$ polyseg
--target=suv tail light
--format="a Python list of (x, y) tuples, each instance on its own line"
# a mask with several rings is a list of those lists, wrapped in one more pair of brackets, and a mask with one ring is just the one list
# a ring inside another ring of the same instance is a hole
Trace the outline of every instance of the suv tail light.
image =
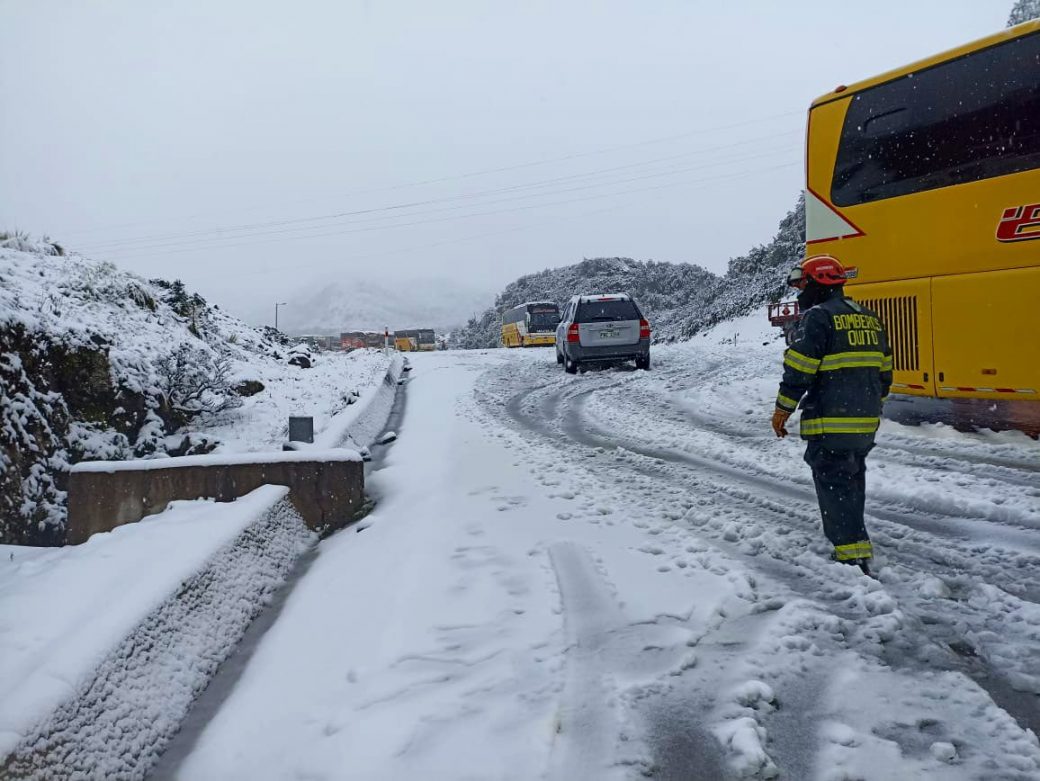
[(579, 333), (579, 325), (576, 323), (571, 323), (568, 328), (566, 338), (567, 342), (578, 342), (580, 338)]
[(651, 330), (649, 322), (645, 319), (640, 319), (640, 339), (649, 339), (651, 335)]

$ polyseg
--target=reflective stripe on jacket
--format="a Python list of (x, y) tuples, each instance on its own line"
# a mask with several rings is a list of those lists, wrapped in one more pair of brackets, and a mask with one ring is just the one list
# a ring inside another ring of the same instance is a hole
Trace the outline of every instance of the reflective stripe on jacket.
[(803, 439), (820, 441), (825, 447), (836, 449), (866, 448), (872, 445), (880, 420), (882, 402), (887, 395), (892, 381), (892, 354), (884, 327), (876, 314), (836, 291), (833, 296), (806, 311), (801, 318), (794, 341), (784, 354), (784, 372), (776, 402), (777, 407), (793, 413), (801, 403), (802, 413), (800, 434)]

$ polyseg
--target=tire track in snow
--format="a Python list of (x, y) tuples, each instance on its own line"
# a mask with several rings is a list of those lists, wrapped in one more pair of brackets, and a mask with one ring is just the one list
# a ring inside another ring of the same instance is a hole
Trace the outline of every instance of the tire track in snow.
[[(607, 431), (588, 420), (584, 411), (588, 398), (599, 389), (589, 389), (575, 393), (568, 398), (567, 413), (562, 417), (561, 430), (569, 439), (591, 448), (613, 449), (619, 447), (654, 459), (694, 467), (702, 471), (714, 473), (728, 481), (746, 485), (757, 491), (763, 491), (788, 501), (792, 500), (814, 506), (817, 500), (811, 486), (793, 482), (784, 482), (767, 472), (749, 471), (744, 467), (670, 448), (653, 445)], [(872, 500), (867, 515), (933, 535), (963, 540), (983, 539), (989, 542), (997, 535), (1020, 549), (1040, 553), (1040, 534), (1031, 527), (995, 523), (989, 520), (929, 513), (887, 502)], [(1040, 601), (1040, 588), (1035, 601)]]
[(566, 680), (558, 718), (557, 741), (552, 759), (550, 777), (562, 781), (586, 777), (589, 769), (600, 766), (612, 753), (618, 728), (616, 717), (608, 703), (609, 695), (605, 686), (602, 654), (609, 632), (623, 623), (619, 608), (602, 584), (586, 551), (574, 543), (562, 542), (550, 546), (549, 553), (560, 591), (565, 631), (568, 640)]
[[(881, 657), (892, 669), (961, 670), (988, 692), (993, 700), (1022, 725), (1040, 733), (1040, 700), (1032, 693), (1020, 691), (998, 661), (989, 660), (963, 639), (973, 626), (978, 636), (994, 636), (986, 606), (975, 610), (963, 602), (958, 619), (933, 614), (916, 594), (899, 593), (900, 607), (914, 606), (908, 616), (913, 632), (924, 639), (918, 647), (907, 648), (891, 643), (881, 648)], [(697, 480), (689, 466), (724, 479), (713, 481), (708, 493), (723, 493), (727, 502), (745, 505), (750, 512), (760, 515), (765, 509), (778, 526), (791, 526), (791, 500), (797, 501), (815, 519), (815, 497), (806, 489), (799, 490), (759, 476), (748, 476), (736, 469), (703, 459), (692, 459), (679, 454), (637, 445), (632, 451), (648, 459), (662, 461), (686, 471), (686, 475), (669, 474), (664, 480), (694, 480), (693, 491), (705, 491), (704, 480)], [(573, 452), (572, 442), (587, 450), (603, 452), (616, 448), (617, 438), (603, 432), (591, 433), (581, 418), (581, 408), (590, 395), (621, 383), (592, 386), (571, 383), (543, 385), (538, 392), (549, 390), (552, 400), (524, 397), (541, 411), (557, 410), (557, 419), (531, 425), (530, 404), (514, 403), (509, 413), (516, 423), (529, 430), (534, 430)], [(747, 554), (713, 535), (715, 544), (744, 560), (751, 568), (776, 577), (807, 598), (821, 599), (820, 578), (810, 574), (807, 581), (805, 568), (789, 561), (769, 562), (758, 555), (748, 559)], [(898, 550), (893, 542), (894, 557), (914, 571), (936, 571), (936, 563), (948, 577), (949, 556), (933, 557), (926, 552), (935, 545), (900, 542)], [(949, 533), (943, 525), (950, 517), (935, 516), (927, 528), (920, 528), (918, 532), (930, 536)], [(858, 609), (847, 610), (832, 604), (831, 612), (855, 623), (858, 619)], [(970, 566), (973, 550), (968, 550), (960, 560), (966, 576), (978, 575)], [(1021, 579), (1023, 560), (1018, 561), (1018, 571), (1004, 572), (1004, 579)], [(890, 510), (894, 523), (906, 524), (907, 517)], [(762, 502), (761, 493), (778, 497), (781, 502)], [(749, 484), (749, 491), (734, 490), (733, 482)], [(1040, 595), (1034, 576), (1032, 589), (1038, 593), (1025, 593), (1026, 598)], [(661, 480), (668, 470), (661, 470), (654, 479)], [(1012, 594), (1014, 583), (1005, 583)], [(1026, 570), (1036, 568), (1034, 559)], [(919, 555), (912, 552), (915, 547), (922, 551)], [(840, 588), (834, 596), (840, 602)], [(922, 521), (911, 518), (919, 527)]]
[(548, 552), (559, 588), (567, 642), (565, 683), (558, 718), (557, 741), (550, 763), (550, 778), (565, 781), (588, 778), (630, 777), (632, 766), (642, 766), (641, 774), (663, 779), (721, 779), (726, 776), (716, 744), (705, 734), (699, 711), (687, 709), (679, 719), (671, 710), (651, 714), (651, 731), (647, 737), (651, 758), (648, 768), (646, 760), (617, 753), (626, 740), (612, 675), (637, 660), (650, 667), (672, 667), (681, 657), (647, 660), (646, 648), (658, 644), (665, 648), (678, 630), (665, 624), (628, 621), (588, 551), (572, 541), (552, 543)]
[[(984, 478), (1037, 491), (1040, 484), (1040, 463), (996, 457), (992, 458), (955, 453), (951, 451), (935, 448), (928, 448), (908, 443), (903, 443), (886, 438), (877, 444), (875, 452), (904, 466), (921, 467), (978, 478)], [(693, 409), (688, 401), (674, 400), (674, 404), (682, 411), (683, 417), (692, 422), (700, 429), (730, 440), (763, 441), (759, 426), (744, 426), (736, 422), (725, 422)], [(656, 402), (651, 398), (644, 398), (643, 405), (650, 405)]]

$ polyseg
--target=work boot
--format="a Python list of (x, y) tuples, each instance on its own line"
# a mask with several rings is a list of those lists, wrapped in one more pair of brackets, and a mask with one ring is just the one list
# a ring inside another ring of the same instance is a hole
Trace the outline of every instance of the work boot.
[(858, 566), (863, 573), (867, 576), (876, 579), (870, 569), (870, 558), (863, 558), (838, 560), (835, 554), (832, 554), (832, 560), (848, 565), (853, 565)]

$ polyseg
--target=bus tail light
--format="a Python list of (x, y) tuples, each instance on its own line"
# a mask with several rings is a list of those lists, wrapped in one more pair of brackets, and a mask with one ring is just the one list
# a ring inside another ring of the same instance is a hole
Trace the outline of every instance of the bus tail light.
[(571, 323), (568, 328), (566, 338), (567, 342), (579, 342), (580, 337), (579, 334), (579, 325), (576, 323)]
[(651, 335), (651, 330), (649, 322), (644, 319), (640, 319), (640, 339), (649, 339)]

